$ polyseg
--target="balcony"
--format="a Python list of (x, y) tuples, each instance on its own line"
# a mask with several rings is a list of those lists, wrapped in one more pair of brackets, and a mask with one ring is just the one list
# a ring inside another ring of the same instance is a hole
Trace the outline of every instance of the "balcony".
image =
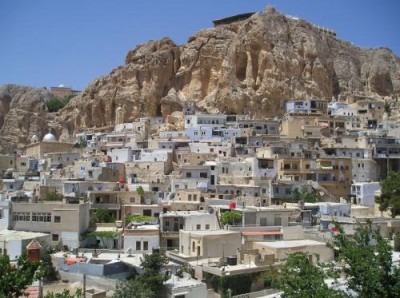
[(161, 237), (168, 238), (179, 238), (179, 229), (178, 231), (168, 230), (165, 230), (161, 231)]
[(97, 209), (101, 208), (109, 210), (119, 210), (121, 209), (121, 205), (117, 203), (92, 203), (91, 205), (91, 209)]

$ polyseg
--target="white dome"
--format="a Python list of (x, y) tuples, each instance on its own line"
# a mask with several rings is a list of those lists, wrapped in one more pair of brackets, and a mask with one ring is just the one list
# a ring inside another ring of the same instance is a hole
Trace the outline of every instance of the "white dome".
[(50, 132), (48, 133), (44, 136), (43, 141), (48, 142), (55, 142), (57, 141), (55, 136), (51, 133)]

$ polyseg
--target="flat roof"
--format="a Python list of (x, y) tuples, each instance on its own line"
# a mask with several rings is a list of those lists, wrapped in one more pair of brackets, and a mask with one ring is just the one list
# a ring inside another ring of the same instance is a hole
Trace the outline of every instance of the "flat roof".
[(250, 236), (265, 235), (281, 235), (284, 233), (281, 231), (241, 231), (242, 235), (246, 236)]
[(302, 239), (304, 240), (293, 240), (266, 242), (255, 242), (255, 244), (256, 244), (267, 247), (276, 248), (276, 249), (283, 248), (293, 248), (312, 245), (315, 246), (326, 246), (326, 244), (327, 243), (314, 240), (306, 239)]
[(195, 210), (196, 211), (169, 211), (165, 213), (161, 214), (160, 213), (160, 217), (170, 217), (181, 216), (185, 217), (190, 216), (200, 216), (209, 214), (211, 213), (199, 211)]
[(184, 288), (189, 287), (204, 286), (205, 288), (205, 284), (195, 279), (187, 277), (184, 277), (180, 278), (176, 276), (172, 276), (169, 280), (165, 281), (163, 285), (169, 288)]
[(4, 229), (0, 229), (0, 242), (6, 241), (5, 242), (20, 240), (28, 240), (39, 237), (48, 236), (49, 234), (44, 233), (32, 232), (20, 231)]
[(240, 234), (240, 232), (238, 231), (233, 231), (220, 229), (218, 230), (201, 230), (183, 231), (189, 233), (192, 235), (207, 236), (225, 235), (232, 234)]

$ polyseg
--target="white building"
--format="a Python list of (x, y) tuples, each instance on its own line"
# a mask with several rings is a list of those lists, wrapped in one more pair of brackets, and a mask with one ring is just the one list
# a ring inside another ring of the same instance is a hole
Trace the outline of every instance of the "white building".
[(12, 261), (18, 259), (18, 257), (22, 255), (26, 250), (26, 246), (34, 239), (45, 242), (45, 243), (50, 244), (51, 238), (50, 234), (31, 232), (19, 231), (4, 229), (0, 229), (0, 254), (7, 254)]
[(7, 229), (9, 227), (10, 223), (10, 215), (11, 203), (8, 199), (7, 201), (6, 195), (2, 194), (0, 194), (0, 229), (5, 228), (3, 229)]
[(151, 253), (154, 249), (158, 249), (160, 246), (159, 225), (142, 225), (131, 223), (124, 229), (124, 233), (123, 235), (124, 239), (124, 243), (123, 247), (125, 253)]
[(125, 147), (127, 148), (114, 148), (109, 154), (110, 157), (113, 162), (122, 163), (128, 162), (132, 162), (133, 158), (133, 153), (131, 148), (129, 147)]
[(163, 297), (168, 298), (174, 298), (172, 297), (181, 298), (189, 298), (208, 297), (207, 288), (206, 284), (202, 282), (185, 275), (181, 277), (175, 276), (177, 275), (172, 275), (170, 279), (163, 283), (164, 289), (164, 293)]
[(375, 191), (380, 190), (381, 188), (380, 182), (357, 182), (352, 184), (351, 189), (352, 201), (351, 203), (353, 204), (370, 207), (374, 207), (375, 199), (374, 195)]

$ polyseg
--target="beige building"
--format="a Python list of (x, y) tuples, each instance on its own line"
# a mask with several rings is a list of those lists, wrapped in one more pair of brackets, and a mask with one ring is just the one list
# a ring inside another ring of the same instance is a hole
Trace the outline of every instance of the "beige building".
[(89, 203), (70, 204), (60, 201), (44, 201), (46, 202), (34, 203), (24, 202), (12, 203), (11, 216), (11, 226), (13, 230), (48, 233), (51, 234), (51, 242), (53, 246), (73, 248), (78, 247), (83, 239), (82, 236), (87, 230), (89, 226)]
[(36, 143), (30, 144), (26, 146), (26, 156), (33, 157), (40, 159), (43, 158), (46, 153), (63, 152), (71, 152), (73, 144), (72, 143), (52, 142), (43, 141)]
[(75, 95), (79, 94), (80, 91), (74, 90), (72, 88), (63, 86), (64, 85), (61, 85), (57, 87), (51, 87), (50, 91), (54, 96), (62, 99), (63, 98), (68, 96)]
[(179, 236), (179, 246), (180, 244), (179, 253), (189, 257), (213, 258), (214, 257), (225, 257), (233, 255), (236, 255), (237, 251), (241, 246), (241, 233), (236, 231), (218, 230), (186, 231), (180, 229)]
[(0, 155), (0, 175), (2, 176), (6, 173), (7, 169), (15, 168), (16, 166), (16, 159), (14, 155)]
[(267, 254), (274, 254), (276, 260), (283, 260), (290, 254), (296, 252), (300, 252), (308, 254), (312, 258), (313, 262), (326, 262), (334, 260), (334, 253), (332, 249), (328, 247), (325, 242), (321, 242), (313, 240), (303, 239), (305, 240), (290, 240), (286, 241), (264, 242), (253, 242), (253, 248), (263, 252)]

